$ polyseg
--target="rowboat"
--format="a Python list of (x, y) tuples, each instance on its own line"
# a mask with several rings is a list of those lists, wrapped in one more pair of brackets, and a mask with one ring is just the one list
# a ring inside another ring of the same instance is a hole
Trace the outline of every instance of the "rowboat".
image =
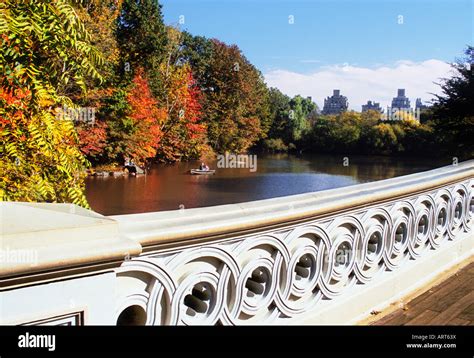
[(211, 175), (215, 174), (215, 170), (207, 170), (195, 169), (191, 169), (190, 172), (191, 174), (196, 175)]
[(134, 175), (141, 174), (145, 174), (145, 170), (140, 167), (136, 165), (132, 164), (133, 165), (125, 165), (124, 168), (128, 170), (129, 174)]

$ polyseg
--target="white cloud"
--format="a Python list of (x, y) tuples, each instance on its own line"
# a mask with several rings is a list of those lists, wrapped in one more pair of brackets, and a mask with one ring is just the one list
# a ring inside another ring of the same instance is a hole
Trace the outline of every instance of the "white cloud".
[(439, 78), (450, 77), (450, 65), (442, 61), (433, 59), (422, 62), (400, 61), (392, 66), (382, 66), (374, 68), (365, 68), (346, 64), (322, 67), (313, 73), (305, 74), (283, 70), (272, 70), (264, 75), (266, 81), (269, 86), (278, 88), (284, 93), (290, 96), (300, 94), (304, 96), (311, 96), (321, 109), (325, 98), (332, 94), (333, 89), (341, 89), (341, 94), (348, 97), (350, 109), (361, 111), (361, 105), (370, 100), (380, 103), (383, 109), (391, 103), (392, 98), (396, 96), (398, 88), (406, 88), (406, 95), (410, 98), (413, 107), (415, 99), (419, 97), (424, 101), (431, 100), (433, 96), (429, 93), (439, 93), (440, 87), (433, 82), (439, 82)]

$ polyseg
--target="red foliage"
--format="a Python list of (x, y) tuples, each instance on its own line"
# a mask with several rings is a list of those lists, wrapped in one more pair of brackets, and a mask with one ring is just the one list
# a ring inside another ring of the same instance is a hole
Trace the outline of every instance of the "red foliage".
[(143, 70), (138, 70), (133, 80), (133, 85), (127, 96), (127, 100), (130, 106), (131, 111), (130, 118), (133, 121), (134, 131), (127, 144), (129, 156), (139, 163), (143, 163), (146, 158), (154, 157), (162, 136), (161, 124), (165, 117), (163, 110), (158, 108), (158, 104), (153, 96), (149, 87), (147, 79), (145, 78)]
[(166, 116), (167, 120), (164, 124), (164, 135), (160, 146), (158, 150), (159, 157), (163, 160), (168, 161), (175, 161), (184, 158), (199, 157), (205, 142), (206, 128), (201, 122), (201, 93), (194, 80), (191, 69), (187, 66), (172, 68), (168, 77), (166, 86), (167, 90), (166, 96), (170, 104), (166, 109)]
[(191, 70), (189, 68), (187, 75), (187, 90), (185, 93), (183, 100), (183, 106), (187, 121), (186, 126), (188, 130), (188, 134), (190, 139), (195, 139), (205, 133), (205, 128), (203, 124), (199, 123), (201, 115), (201, 106), (200, 102), (201, 98), (201, 91), (197, 86), (192, 74)]
[(99, 121), (90, 126), (80, 126), (76, 127), (77, 132), (79, 137), (80, 147), (81, 152), (85, 155), (94, 157), (102, 153), (104, 149), (107, 144), (107, 123)]
[(8, 90), (0, 86), (0, 129), (8, 128), (12, 135), (16, 137), (23, 142), (27, 139), (24, 134), (23, 134), (27, 126), (28, 119), (25, 115), (28, 110), (26, 103), (28, 103), (28, 99), (30, 96), (30, 91), (27, 90), (17, 89)]

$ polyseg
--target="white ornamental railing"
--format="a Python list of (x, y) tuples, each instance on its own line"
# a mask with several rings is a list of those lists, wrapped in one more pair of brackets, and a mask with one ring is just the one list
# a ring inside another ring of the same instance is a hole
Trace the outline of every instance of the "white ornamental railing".
[(158, 325), (225, 324), (349, 323), (363, 316), (374, 305), (385, 306), (399, 296), (412, 290), (444, 269), (469, 257), (473, 254), (474, 190), (474, 161), (469, 161), (459, 165), (392, 179), (321, 192), (225, 206), (157, 213), (116, 216), (111, 218), (118, 221), (121, 233), (141, 244), (144, 252), (137, 257), (128, 258), (116, 271), (118, 279), (118, 296), (116, 311), (118, 322)]

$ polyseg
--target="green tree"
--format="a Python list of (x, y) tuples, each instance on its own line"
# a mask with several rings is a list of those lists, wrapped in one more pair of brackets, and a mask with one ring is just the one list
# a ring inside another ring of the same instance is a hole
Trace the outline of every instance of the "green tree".
[(107, 143), (102, 158), (104, 162), (117, 164), (123, 161), (124, 157), (129, 156), (128, 143), (133, 137), (135, 130), (133, 121), (130, 117), (131, 108), (127, 98), (128, 88), (126, 87), (119, 87), (103, 99), (104, 104), (100, 109), (98, 115), (99, 117), (103, 118), (107, 126)]
[(290, 139), (290, 117), (289, 117), (291, 108), (290, 105), (291, 98), (284, 94), (276, 88), (269, 88), (269, 102), (271, 125), (268, 135), (270, 138), (283, 140), (284, 142), (289, 143)]
[[(359, 113), (352, 111), (344, 112), (338, 115), (319, 116), (315, 116), (312, 127), (308, 134), (308, 138), (304, 141), (307, 148), (323, 152), (331, 152), (340, 153), (349, 151), (353, 153), (359, 151), (361, 147), (361, 138), (363, 138), (363, 128), (366, 132), (370, 132), (368, 128), (364, 128), (364, 121)], [(365, 133), (368, 138), (371, 134)]]
[[(401, 152), (421, 154), (438, 155), (440, 154), (438, 148), (434, 144), (434, 132), (432, 127), (428, 124), (421, 124), (415, 121), (402, 121), (398, 126), (401, 127), (401, 131), (398, 131), (394, 128), (396, 134), (400, 145), (399, 150)], [(399, 136), (401, 132), (403, 136)], [(393, 127), (397, 126), (395, 123)]]
[(316, 105), (308, 98), (304, 98), (298, 95), (290, 100), (289, 125), (289, 137), (292, 142), (297, 142), (301, 140), (304, 134), (308, 131), (310, 127), (308, 119), (309, 114), (316, 109)]
[(372, 135), (370, 139), (372, 146), (373, 150), (378, 154), (383, 154), (387, 155), (392, 153), (396, 149), (397, 145), (397, 137), (394, 132), (393, 127), (389, 124), (385, 123), (381, 123), (373, 127)]
[(312, 127), (305, 139), (305, 145), (306, 149), (313, 151), (320, 152), (335, 152), (341, 149), (338, 145), (335, 140), (335, 133), (337, 129), (337, 124), (335, 116), (318, 116), (314, 118)]
[(202, 36), (193, 36), (187, 31), (182, 32), (180, 47), (179, 57), (176, 62), (187, 63), (191, 67), (196, 83), (200, 88), (204, 92), (209, 89), (210, 83), (209, 85), (210, 65), (211, 59), (213, 52), (213, 46), (212, 41)]
[(117, 32), (117, 36), (122, 62), (122, 70), (126, 78), (130, 83), (136, 71), (140, 68), (144, 68), (147, 76), (149, 78), (151, 88), (155, 96), (159, 95), (162, 86), (159, 75), (158, 69), (165, 57), (167, 39), (165, 26), (163, 22), (161, 7), (157, 0), (124, 0), (121, 9), (118, 19)]
[(465, 57), (452, 65), (455, 75), (448, 79), (443, 79), (441, 85), (442, 95), (437, 95), (433, 109), (436, 134), (440, 141), (440, 148), (452, 155), (459, 155), (466, 158), (470, 158), (474, 156), (474, 147), (473, 143), (474, 133), (474, 72), (473, 68), (474, 62), (474, 47), (468, 46), (465, 52)]

